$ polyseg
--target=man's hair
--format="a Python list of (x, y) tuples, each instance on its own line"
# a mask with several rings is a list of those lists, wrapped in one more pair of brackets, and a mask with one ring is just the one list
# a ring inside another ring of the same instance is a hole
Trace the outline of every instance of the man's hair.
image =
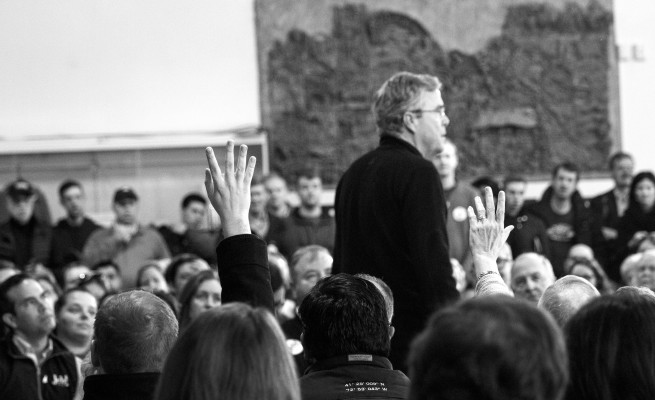
[(389, 133), (396, 134), (402, 132), (404, 124), (403, 117), (406, 112), (410, 111), (418, 105), (424, 92), (432, 92), (441, 88), (441, 83), (437, 77), (424, 74), (415, 74), (407, 72), (399, 72), (387, 80), (376, 93), (373, 109), (376, 121), (376, 125), (381, 133)]
[(577, 276), (568, 275), (559, 279), (545, 290), (538, 304), (539, 307), (548, 311), (554, 318), (559, 326), (563, 327), (570, 319), (582, 306), (595, 297), (601, 296), (599, 291), (587, 280)]
[(75, 180), (69, 179), (67, 179), (60, 184), (58, 191), (60, 198), (63, 197), (64, 193), (70, 188), (73, 187), (77, 187), (81, 189), (79, 190), (83, 190), (81, 183)]
[(28, 280), (36, 280), (25, 273), (19, 273), (8, 278), (0, 284), (0, 318), (5, 314), (15, 314), (15, 305), (13, 301), (9, 298), (8, 293), (13, 287), (20, 285), (23, 281)]
[(560, 170), (562, 170), (575, 173), (576, 179), (577, 182), (579, 179), (580, 171), (577, 165), (571, 162), (567, 161), (566, 161), (556, 165), (553, 169), (551, 174), (551, 178), (555, 178), (557, 174)]
[(113, 261), (111, 260), (102, 260), (92, 266), (91, 269), (93, 271), (97, 271), (101, 268), (103, 268), (110, 267), (115, 269), (120, 276), (121, 274), (121, 270), (119, 265)]
[(508, 175), (504, 180), (503, 184), (503, 188), (506, 188), (508, 184), (517, 182), (520, 183), (527, 184), (527, 181), (525, 177), (518, 175)]
[(273, 171), (263, 177), (264, 183), (267, 183), (269, 180), (278, 179), (282, 180), (286, 187), (287, 182), (283, 175), (275, 171)]
[(554, 271), (551, 262), (546, 257), (540, 254), (533, 252), (527, 252), (519, 255), (514, 261), (512, 265), (512, 277), (516, 265), (520, 265), (524, 260), (528, 260), (538, 262), (543, 268), (547, 275), (551, 277), (554, 282), (555, 278)]
[(610, 156), (610, 157), (608, 161), (608, 166), (610, 170), (612, 170), (617, 162), (624, 159), (628, 159), (633, 160), (633, 156), (628, 153), (619, 151), (614, 153)]
[(296, 275), (296, 269), (301, 260), (307, 263), (311, 263), (316, 261), (322, 253), (332, 256), (331, 255), (328, 249), (322, 246), (318, 245), (308, 245), (300, 248), (293, 253), (291, 259), (290, 266), (292, 278), (292, 282), (295, 284), (297, 282)]
[(300, 167), (296, 172), (296, 183), (302, 178), (310, 179), (319, 178), (322, 182), (322, 172), (320, 168), (316, 165), (311, 165), (307, 166)]
[(531, 304), (506, 296), (492, 296), (464, 301), (436, 312), (430, 319), (425, 329), (412, 343), (409, 360), (411, 385), (409, 398), (413, 400), (467, 400), (482, 399), (495, 400), (524, 399), (547, 400), (562, 399), (568, 380), (567, 357), (563, 335), (551, 317)]
[(377, 277), (364, 273), (360, 273), (355, 275), (355, 276), (369, 281), (373, 283), (380, 291), (383, 296), (385, 302), (385, 306), (387, 311), (387, 315), (389, 323), (391, 324), (394, 313), (394, 300), (393, 293), (390, 287), (381, 279)]
[(490, 187), (492, 190), (493, 197), (497, 197), (500, 190), (500, 186), (498, 182), (493, 178), (489, 176), (483, 176), (474, 180), (471, 185), (477, 188), (484, 190), (485, 187)]
[(613, 295), (601, 296), (591, 301), (581, 308), (570, 320), (565, 328), (570, 361), (571, 381), (566, 398), (583, 400), (610, 399), (640, 399), (655, 398), (655, 318), (655, 297), (652, 293), (644, 294), (643, 290), (622, 290)]
[(151, 293), (139, 290), (134, 290), (113, 295), (99, 308), (95, 321), (94, 327), (95, 331), (94, 358), (107, 374), (121, 374), (147, 372), (160, 372), (169, 352), (176, 340), (178, 332), (178, 323), (173, 312), (165, 302)]
[(189, 204), (193, 202), (197, 202), (201, 203), (205, 206), (207, 204), (207, 200), (201, 195), (197, 193), (189, 193), (184, 197), (182, 201), (181, 206), (182, 209), (186, 209), (189, 205)]
[(336, 356), (354, 354), (368, 354), (387, 357), (390, 349), (389, 327), (384, 299), (377, 287), (372, 282), (347, 274), (341, 273), (324, 278), (317, 283), (300, 305), (298, 313), (304, 329), (304, 344), (307, 359), (321, 360)]

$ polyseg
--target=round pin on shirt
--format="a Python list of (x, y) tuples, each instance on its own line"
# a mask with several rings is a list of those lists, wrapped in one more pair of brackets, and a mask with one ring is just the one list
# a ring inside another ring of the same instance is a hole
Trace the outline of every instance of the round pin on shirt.
[(457, 206), (459, 207), (455, 207), (452, 211), (452, 215), (453, 219), (457, 222), (462, 222), (464, 221), (469, 217), (465, 208), (461, 206)]

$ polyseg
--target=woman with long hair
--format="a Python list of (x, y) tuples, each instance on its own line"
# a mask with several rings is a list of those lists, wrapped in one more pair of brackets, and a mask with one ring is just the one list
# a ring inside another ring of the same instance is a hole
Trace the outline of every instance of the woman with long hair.
[(183, 332), (194, 319), (203, 312), (221, 305), (221, 295), (222, 289), (216, 273), (212, 270), (204, 270), (191, 277), (186, 283), (179, 296), (180, 306), (179, 324), (180, 332)]
[(300, 393), (293, 360), (286, 346), (284, 336), (272, 314), (262, 308), (254, 308), (242, 303), (232, 303), (208, 311), (197, 317), (180, 337), (167, 358), (156, 394), (154, 399), (163, 400), (183, 399), (190, 400), (246, 400), (250, 399), (291, 400), (300, 400)]

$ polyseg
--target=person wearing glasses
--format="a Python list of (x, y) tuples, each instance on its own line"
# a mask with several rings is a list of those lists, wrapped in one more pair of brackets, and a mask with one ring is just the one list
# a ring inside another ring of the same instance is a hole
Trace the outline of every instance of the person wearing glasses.
[(433, 311), (459, 298), (450, 264), (446, 226), (446, 205), (442, 186), (436, 170), (430, 160), (443, 149), (447, 127), (449, 123), (441, 93), (441, 82), (434, 76), (400, 72), (388, 79), (377, 92), (373, 107), (374, 116), (380, 136), (379, 146), (353, 163), (342, 177), (338, 185), (335, 198), (336, 226), (333, 273), (363, 273), (384, 278), (394, 294), (396, 311), (394, 325), (397, 329), (391, 344), (390, 360), (396, 368), (406, 370), (405, 362), (410, 342), (421, 329)]

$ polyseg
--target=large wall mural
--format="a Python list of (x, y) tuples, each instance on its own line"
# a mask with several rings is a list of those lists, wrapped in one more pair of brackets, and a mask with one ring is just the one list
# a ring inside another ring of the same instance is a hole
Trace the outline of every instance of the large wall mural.
[[(273, 168), (289, 172), (309, 163), (321, 164), (327, 182), (335, 182), (352, 161), (376, 145), (378, 138), (370, 108), (372, 96), (381, 83), (395, 72), (404, 70), (438, 75), (444, 84), (443, 94), (450, 120), (448, 135), (459, 147), (462, 160), (459, 173), (466, 177), (519, 173), (530, 176), (546, 175), (555, 163), (566, 160), (577, 162), (584, 171), (603, 170), (609, 153), (618, 146), (618, 110), (616, 65), (611, 8), (597, 1), (579, 1), (559, 4), (512, 1), (494, 10), (504, 13), (498, 31), (488, 36), (477, 49), (457, 48), (458, 39), (446, 34), (435, 35), (430, 27), (434, 17), (421, 21), (420, 15), (438, 11), (439, 6), (453, 1), (413, 1), (413, 13), (385, 6), (385, 2), (350, 3), (341, 1), (322, 1), (331, 12), (322, 16), (330, 22), (330, 32), (315, 32), (290, 18), (272, 27), (260, 21), (276, 17), (270, 13), (290, 14), (294, 3), (280, 4), (288, 7), (272, 7), (263, 0), (257, 3), (260, 56), (262, 119), (271, 136)], [(484, 31), (485, 17), (475, 15)]]

